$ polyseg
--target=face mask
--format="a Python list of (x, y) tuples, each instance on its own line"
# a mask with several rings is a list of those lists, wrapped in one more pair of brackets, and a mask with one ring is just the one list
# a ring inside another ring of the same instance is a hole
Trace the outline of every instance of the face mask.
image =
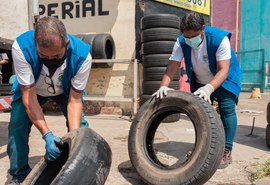
[(201, 34), (199, 34), (199, 35), (193, 38), (191, 38), (189, 39), (184, 37), (185, 41), (186, 44), (193, 48), (197, 48), (200, 44), (202, 41)]
[(64, 62), (66, 58), (66, 53), (62, 58), (58, 59), (54, 59), (40, 58), (40, 57), (38, 54), (39, 61), (43, 63), (46, 67), (52, 69), (52, 68), (56, 69), (60, 67)]

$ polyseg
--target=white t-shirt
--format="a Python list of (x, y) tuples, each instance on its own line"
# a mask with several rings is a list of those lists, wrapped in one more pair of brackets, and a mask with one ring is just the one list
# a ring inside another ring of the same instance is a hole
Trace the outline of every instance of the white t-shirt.
[[(64, 70), (66, 67), (66, 59), (61, 66), (57, 69), (52, 77), (50, 77), (48, 68), (44, 64), (40, 75), (37, 81), (35, 81), (31, 66), (26, 60), (16, 40), (12, 46), (12, 55), (14, 63), (14, 67), (17, 78), (20, 85), (26, 86), (30, 86), (35, 85), (36, 89), (38, 95), (45, 97), (51, 96), (55, 96), (59, 95), (63, 93), (62, 81), (61, 80), (63, 76)], [(92, 62), (92, 58), (89, 52), (86, 59), (80, 68), (75, 76), (71, 79), (71, 83), (72, 87), (78, 91), (82, 91), (85, 89), (89, 75)]]
[[(206, 84), (210, 82), (214, 77), (211, 72), (209, 67), (209, 63), (207, 51), (207, 42), (204, 34), (204, 38), (203, 41), (198, 48), (192, 48), (191, 51), (191, 59), (193, 71), (195, 73), (196, 77), (196, 81), (197, 83)], [(216, 53), (216, 60), (219, 61), (223, 60), (227, 60), (231, 58), (231, 49), (229, 40), (227, 36), (225, 37), (224, 37)], [(184, 56), (183, 57), (183, 52), (178, 38), (174, 46), (173, 51), (169, 59), (168, 60), (181, 62)]]

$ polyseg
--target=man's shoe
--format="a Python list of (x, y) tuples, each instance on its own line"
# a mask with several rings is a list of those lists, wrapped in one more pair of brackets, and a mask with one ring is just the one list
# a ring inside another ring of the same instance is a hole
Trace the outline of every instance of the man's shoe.
[(229, 149), (225, 149), (224, 152), (222, 160), (218, 168), (219, 169), (223, 169), (227, 167), (228, 167), (228, 165), (232, 163), (231, 151)]

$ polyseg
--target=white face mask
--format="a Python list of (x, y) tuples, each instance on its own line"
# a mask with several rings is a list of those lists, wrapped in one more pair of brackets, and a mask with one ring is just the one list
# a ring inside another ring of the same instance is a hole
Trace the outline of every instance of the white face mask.
[(198, 36), (194, 37), (189, 39), (189, 38), (184, 37), (185, 41), (186, 44), (193, 48), (197, 48), (202, 41), (202, 38), (200, 33)]

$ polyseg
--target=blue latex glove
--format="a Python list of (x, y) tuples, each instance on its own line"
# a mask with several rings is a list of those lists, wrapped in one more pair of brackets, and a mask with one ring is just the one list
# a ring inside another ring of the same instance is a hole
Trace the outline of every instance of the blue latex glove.
[(50, 161), (54, 161), (55, 160), (61, 155), (61, 151), (59, 149), (56, 145), (55, 142), (58, 142), (62, 140), (58, 137), (54, 136), (52, 132), (50, 131), (48, 131), (41, 137), (45, 140), (46, 144), (45, 148), (46, 150), (46, 159)]

